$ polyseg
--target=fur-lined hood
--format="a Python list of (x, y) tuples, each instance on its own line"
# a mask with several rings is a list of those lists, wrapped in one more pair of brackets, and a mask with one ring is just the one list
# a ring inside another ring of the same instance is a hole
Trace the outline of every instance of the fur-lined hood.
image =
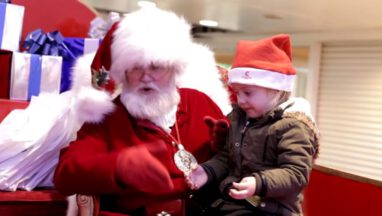
[(283, 111), (284, 109), (283, 116), (285, 118), (293, 118), (304, 123), (305, 125), (313, 131), (317, 145), (316, 150), (315, 159), (318, 155), (319, 151), (319, 145), (320, 133), (314, 118), (311, 112), (311, 108), (310, 104), (306, 99), (302, 98), (290, 98), (289, 100), (283, 103), (279, 106)]

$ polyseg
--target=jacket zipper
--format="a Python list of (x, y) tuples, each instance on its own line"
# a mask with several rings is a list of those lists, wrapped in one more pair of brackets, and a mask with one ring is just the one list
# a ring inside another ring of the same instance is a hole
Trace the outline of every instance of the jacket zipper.
[(239, 166), (240, 172), (240, 176), (242, 176), (242, 152), (241, 154), (242, 149), (243, 141), (245, 134), (246, 133), (250, 123), (250, 121), (246, 121), (244, 128), (241, 131), (241, 137), (239, 151), (240, 161)]

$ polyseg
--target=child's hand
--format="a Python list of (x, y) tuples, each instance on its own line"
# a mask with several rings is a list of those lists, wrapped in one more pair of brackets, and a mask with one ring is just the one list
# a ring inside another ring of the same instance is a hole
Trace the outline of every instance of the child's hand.
[(203, 168), (199, 165), (198, 165), (192, 169), (192, 171), (185, 176), (186, 182), (189, 187), (193, 190), (196, 190), (202, 187), (207, 182), (208, 178), (207, 174)]
[(237, 199), (245, 199), (250, 197), (253, 196), (256, 190), (256, 181), (255, 177), (251, 176), (247, 177), (244, 177), (239, 183), (233, 182), (233, 188), (229, 190), (229, 194), (232, 198)]

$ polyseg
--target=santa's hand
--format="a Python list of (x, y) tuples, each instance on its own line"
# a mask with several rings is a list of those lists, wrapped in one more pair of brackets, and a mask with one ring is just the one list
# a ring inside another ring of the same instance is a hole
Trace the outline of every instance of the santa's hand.
[(127, 148), (119, 153), (117, 160), (116, 169), (117, 179), (124, 185), (128, 187), (132, 187), (144, 192), (155, 194), (159, 194), (168, 192), (174, 188), (171, 178), (168, 171), (162, 163), (157, 159), (148, 151), (146, 147), (142, 146), (136, 146)]
[(255, 177), (251, 176), (250, 176), (242, 179), (239, 183), (233, 182), (232, 187), (233, 185), (233, 188), (229, 190), (229, 194), (232, 198), (237, 199), (245, 199), (253, 196), (256, 190), (256, 181)]
[(204, 119), (205, 124), (209, 127), (210, 140), (212, 149), (216, 151), (220, 149), (224, 146), (228, 132), (229, 126), (229, 122), (225, 119), (215, 119), (210, 116), (205, 116)]
[(203, 168), (199, 165), (197, 165), (190, 172), (185, 175), (186, 182), (189, 187), (193, 190), (196, 190), (202, 187), (207, 182), (208, 178), (207, 174)]

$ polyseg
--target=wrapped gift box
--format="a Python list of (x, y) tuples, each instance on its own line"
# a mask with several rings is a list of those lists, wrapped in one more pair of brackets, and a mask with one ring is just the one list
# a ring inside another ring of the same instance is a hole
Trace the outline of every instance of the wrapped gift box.
[(5, 3), (0, 3), (0, 48), (6, 50), (15, 51), (19, 51), (19, 46), (21, 35), (23, 22), (24, 12), (24, 7), (17, 5)]
[(58, 56), (49, 56), (15, 52), (14, 51), (12, 59), (11, 77), (10, 92), (10, 99), (17, 100), (30, 100), (33, 95), (37, 96), (42, 92), (46, 92), (59, 93), (60, 89), (60, 85), (62, 65), (62, 57)]
[(71, 86), (72, 68), (74, 64), (76, 59), (77, 58), (83, 55), (91, 53), (96, 52), (98, 48), (101, 41), (100, 39), (86, 38), (72, 38), (68, 37), (64, 39), (64, 43), (66, 46), (71, 52), (75, 57), (75, 58), (64, 58), (63, 65), (63, 67), (61, 79), (61, 87), (60, 91), (63, 92), (69, 90)]

